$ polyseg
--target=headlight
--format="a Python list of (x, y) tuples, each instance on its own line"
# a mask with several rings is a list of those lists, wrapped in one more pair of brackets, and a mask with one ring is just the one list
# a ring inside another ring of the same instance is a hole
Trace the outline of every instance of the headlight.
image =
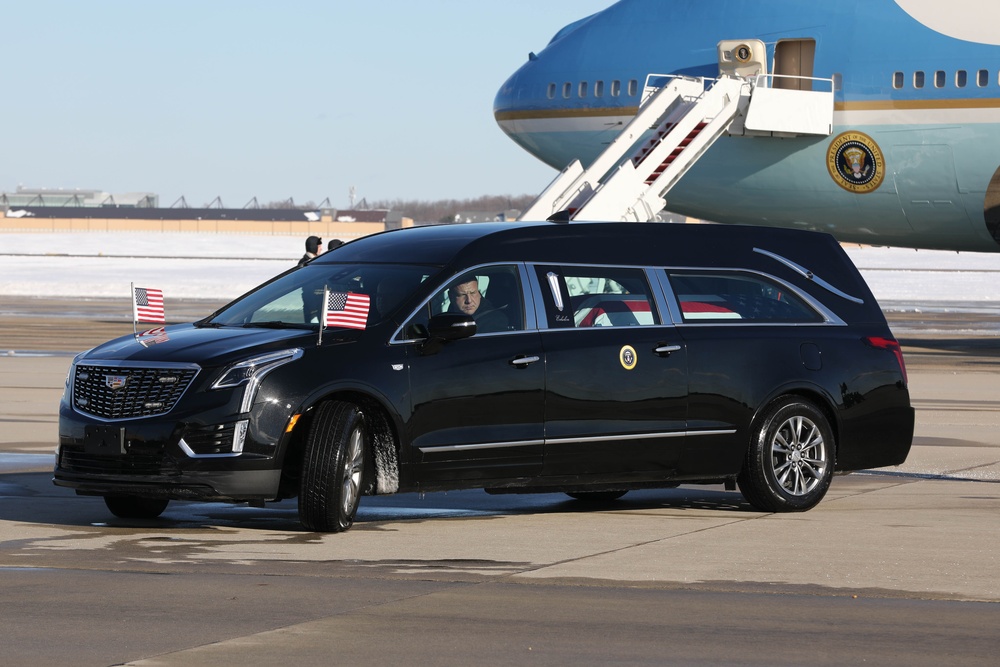
[(259, 384), (268, 373), (285, 364), (301, 358), (303, 354), (303, 348), (294, 348), (250, 358), (230, 365), (212, 385), (211, 389), (235, 388), (245, 383), (247, 386), (245, 390), (241, 408), (241, 412), (248, 412), (252, 406)]

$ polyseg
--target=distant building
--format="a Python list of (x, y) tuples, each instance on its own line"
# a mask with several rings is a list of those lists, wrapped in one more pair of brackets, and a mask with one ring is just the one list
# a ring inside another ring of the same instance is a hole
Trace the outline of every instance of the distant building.
[(494, 211), (490, 212), (476, 211), (460, 211), (455, 214), (453, 222), (458, 223), (487, 222), (492, 222), (515, 221), (519, 217), (521, 212), (515, 209), (498, 212)]
[(135, 208), (157, 208), (159, 204), (158, 194), (150, 193), (128, 193), (114, 194), (98, 190), (50, 188), (26, 188), (19, 185), (14, 193), (0, 192), (0, 208), (29, 207), (70, 207), (91, 208), (112, 207)]

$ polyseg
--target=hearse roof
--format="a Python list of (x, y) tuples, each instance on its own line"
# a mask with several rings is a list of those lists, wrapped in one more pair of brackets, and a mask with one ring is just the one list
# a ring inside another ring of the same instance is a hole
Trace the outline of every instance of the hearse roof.
[(524, 223), (478, 223), (435, 225), (386, 232), (358, 239), (318, 258), (314, 263), (375, 262), (436, 265), (454, 274), (472, 266), (498, 262), (534, 262), (552, 264), (587, 264), (681, 268), (706, 268), (747, 269), (761, 271), (796, 283), (827, 303), (832, 292), (821, 282), (863, 302), (837, 299), (838, 311), (850, 321), (879, 320), (882, 312), (859, 272), (832, 235), (808, 231), (736, 225), (705, 224), (594, 222), (528, 222)]
[(527, 222), (523, 223), (478, 223), (435, 225), (391, 231), (358, 239), (318, 258), (316, 262), (379, 262), (427, 264), (443, 266), (456, 262), (465, 265), (501, 261), (529, 261), (671, 266), (760, 266), (762, 256), (753, 249), (758, 248), (787, 257), (796, 262), (842, 263), (836, 241), (827, 234), (794, 230), (735, 225), (656, 223)]

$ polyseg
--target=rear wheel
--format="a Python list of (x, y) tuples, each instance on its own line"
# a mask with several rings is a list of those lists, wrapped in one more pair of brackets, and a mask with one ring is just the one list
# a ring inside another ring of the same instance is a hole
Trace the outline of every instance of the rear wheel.
[(159, 517), (168, 505), (169, 499), (147, 498), (129, 496), (107, 495), (104, 499), (106, 506), (116, 517), (130, 519), (151, 519)]
[(774, 512), (803, 511), (813, 507), (824, 497), (830, 485), (834, 467), (835, 445), (832, 430), (825, 415), (811, 403), (796, 397), (786, 397), (771, 405), (757, 423), (738, 482), (740, 490), (749, 503), (761, 511)]
[(365, 460), (366, 432), (363, 415), (355, 405), (331, 400), (319, 407), (306, 441), (298, 506), (300, 521), (307, 529), (319, 532), (341, 532), (350, 528), (353, 523), (360, 499)]

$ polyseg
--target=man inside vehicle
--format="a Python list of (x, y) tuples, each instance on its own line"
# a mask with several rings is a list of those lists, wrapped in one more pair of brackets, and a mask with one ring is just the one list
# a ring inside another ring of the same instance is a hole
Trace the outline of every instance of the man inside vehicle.
[(483, 296), (479, 289), (478, 280), (474, 276), (471, 279), (453, 286), (448, 290), (451, 303), (449, 310), (472, 316), (476, 321), (477, 333), (488, 333), (509, 330), (509, 324), (508, 319), (501, 309), (496, 308)]

